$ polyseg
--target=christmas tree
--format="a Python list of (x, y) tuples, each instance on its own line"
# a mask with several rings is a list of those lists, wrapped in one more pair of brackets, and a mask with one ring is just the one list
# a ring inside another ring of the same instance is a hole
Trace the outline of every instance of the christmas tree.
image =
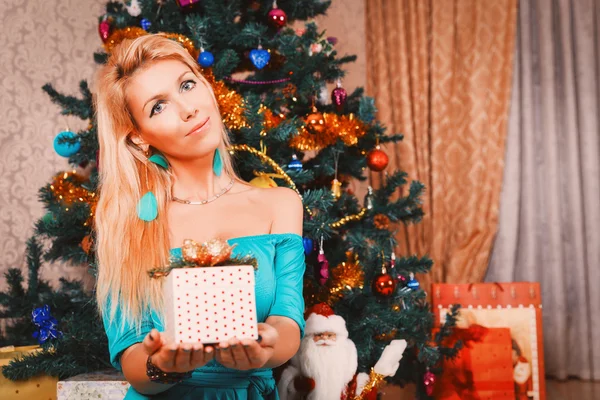
[[(99, 33), (105, 50), (94, 54), (95, 63), (104, 64), (113, 47), (124, 39), (161, 31), (182, 44), (198, 61), (214, 89), (233, 144), (230, 149), (241, 177), (257, 186), (287, 186), (297, 191), (305, 204), (304, 241), (306, 258), (305, 299), (307, 307), (324, 301), (346, 320), (349, 332), (358, 349), (359, 371), (369, 371), (391, 339), (406, 339), (409, 345), (397, 373), (389, 381), (400, 384), (416, 382), (420, 398), (427, 398), (431, 385), (431, 372), (437, 373), (441, 358), (451, 356), (455, 350), (439, 345), (453, 327), (454, 313), (434, 336), (434, 318), (424, 292), (414, 274), (428, 272), (433, 262), (426, 256), (395, 256), (394, 224), (418, 223), (423, 214), (420, 201), (424, 185), (412, 180), (406, 196), (397, 197), (398, 188), (408, 184), (407, 174), (401, 171), (388, 172), (381, 188), (369, 189), (364, 201), (347, 189), (350, 179), (365, 181), (365, 170), (384, 171), (389, 160), (380, 145), (402, 141), (402, 134), (385, 135), (385, 129), (376, 119), (374, 101), (359, 88), (348, 94), (342, 86), (343, 64), (355, 61), (355, 56), (338, 57), (334, 38), (329, 38), (312, 21), (297, 31), (288, 27), (292, 21), (306, 21), (327, 11), (330, 1), (312, 0), (248, 1), (132, 0), (125, 2), (109, 2), (99, 21)], [(28, 282), (26, 290), (20, 269), (12, 269), (5, 273), (9, 288), (0, 298), (4, 311), (0, 316), (13, 319), (0, 343), (5, 344), (29, 344), (35, 333), (45, 351), (12, 362), (3, 372), (9, 379), (25, 379), (43, 372), (63, 378), (81, 373), (110, 367), (104, 331), (91, 293), (87, 293), (80, 282), (63, 280), (56, 290), (37, 277), (43, 259), (84, 265), (94, 275), (93, 220), (96, 199), (98, 146), (91, 93), (86, 82), (82, 80), (78, 97), (61, 94), (49, 83), (43, 88), (64, 113), (89, 121), (88, 128), (77, 133), (65, 131), (58, 134), (53, 145), (58, 153), (68, 158), (73, 170), (58, 172), (39, 195), (48, 213), (36, 223), (35, 234), (28, 243)], [(327, 83), (338, 83), (331, 95), (325, 91)], [(50, 244), (46, 249), (39, 245), (39, 239)], [(25, 317), (33, 311), (33, 323)]]

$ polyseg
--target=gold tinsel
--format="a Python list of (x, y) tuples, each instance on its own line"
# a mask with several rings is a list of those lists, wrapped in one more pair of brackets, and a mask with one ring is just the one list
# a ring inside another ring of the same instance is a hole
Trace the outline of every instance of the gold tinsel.
[(364, 400), (363, 394), (366, 395), (374, 389), (378, 389), (384, 382), (385, 375), (380, 374), (376, 373), (372, 367), (369, 375), (369, 379), (365, 385), (360, 395), (355, 396), (353, 400)]
[(97, 201), (96, 194), (82, 187), (81, 184), (87, 180), (77, 174), (75, 170), (69, 172), (62, 172), (57, 174), (50, 185), (50, 189), (56, 199), (66, 206), (65, 211), (68, 211), (70, 206), (74, 203), (86, 203), (90, 205), (90, 214), (88, 219), (84, 224), (85, 227), (92, 223), (92, 218), (94, 214)]
[[(107, 53), (111, 53), (114, 47), (126, 39), (133, 39), (150, 34), (140, 27), (130, 27), (132, 26), (121, 29), (118, 29), (112, 32), (104, 44), (104, 47)], [(164, 36), (170, 39), (174, 39), (183, 45), (194, 58), (197, 59), (199, 52), (195, 47), (191, 39), (183, 35), (175, 33), (163, 33)]]
[(333, 303), (343, 296), (343, 291), (358, 288), (362, 289), (364, 284), (364, 272), (358, 259), (358, 256), (350, 251), (346, 252), (347, 260), (338, 265), (331, 270), (331, 278), (329, 282), (329, 289), (330, 297), (328, 303)]
[(378, 214), (374, 216), (374, 224), (377, 229), (386, 230), (388, 230), (390, 225), (390, 218), (383, 214)]
[(323, 129), (321, 133), (314, 133), (314, 130), (309, 131), (305, 126), (301, 128), (298, 135), (291, 140), (290, 145), (295, 148), (302, 151), (313, 150), (317, 150), (332, 145), (340, 138), (347, 146), (356, 145), (359, 138), (363, 136), (366, 132), (366, 128), (365, 124), (356, 118), (354, 114), (345, 115), (341, 115), (330, 113), (323, 113), (324, 125)]

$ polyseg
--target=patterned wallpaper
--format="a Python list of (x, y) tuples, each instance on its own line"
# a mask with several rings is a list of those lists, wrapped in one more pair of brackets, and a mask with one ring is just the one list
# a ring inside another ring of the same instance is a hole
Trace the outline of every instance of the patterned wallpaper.
[[(37, 198), (39, 188), (48, 183), (54, 173), (68, 168), (68, 162), (53, 151), (52, 142), (56, 134), (67, 127), (74, 131), (84, 128), (86, 123), (77, 119), (60, 115), (59, 109), (40, 88), (46, 83), (52, 83), (61, 93), (78, 95), (78, 81), (91, 78), (95, 69), (92, 53), (102, 47), (97, 31), (97, 18), (101, 13), (107, 0), (46, 0), (42, 1), (0, 0), (0, 122), (0, 275), (0, 291), (6, 287), (2, 274), (10, 267), (26, 268), (25, 255), (25, 242), (32, 233), (34, 222), (43, 215), (44, 211)], [(358, 86), (366, 86), (364, 22), (364, 0), (336, 0), (327, 15), (316, 20), (320, 27), (339, 40), (337, 48), (340, 55), (358, 54), (358, 61), (347, 67), (348, 73), (343, 85), (349, 92)], [(82, 277), (92, 284), (83, 267), (56, 264), (43, 266), (42, 276), (55, 284), (60, 277)]]

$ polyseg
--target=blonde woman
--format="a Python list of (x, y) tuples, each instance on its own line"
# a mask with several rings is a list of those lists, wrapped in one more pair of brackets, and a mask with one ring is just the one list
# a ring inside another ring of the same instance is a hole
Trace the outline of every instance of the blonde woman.
[[(221, 118), (214, 93), (193, 59), (181, 45), (160, 35), (148, 35), (119, 44), (97, 75), (95, 95), (100, 153), (100, 195), (96, 213), (98, 273), (97, 298), (108, 338), (111, 363), (123, 372), (131, 387), (125, 399), (274, 399), (278, 397), (271, 369), (288, 361), (297, 351), (304, 330), (302, 280), (305, 267), (302, 240), (302, 203), (294, 191), (284, 188), (262, 189), (251, 186), (236, 177), (228, 151), (229, 139)], [(252, 254), (259, 261), (255, 287), (260, 340), (236, 339), (210, 346), (197, 343), (173, 344), (163, 333), (164, 310), (159, 279), (149, 279), (147, 272), (152, 267), (168, 265), (170, 256), (182, 256), (180, 247), (186, 237), (201, 242), (214, 238), (222, 238), (235, 245), (234, 255)]]

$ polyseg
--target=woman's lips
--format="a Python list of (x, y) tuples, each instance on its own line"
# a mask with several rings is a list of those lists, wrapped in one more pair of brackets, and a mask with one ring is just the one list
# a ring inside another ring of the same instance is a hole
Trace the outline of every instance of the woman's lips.
[(186, 136), (187, 137), (195, 135), (201, 133), (207, 129), (209, 125), (210, 117), (207, 117), (206, 120), (199, 124), (190, 131)]

